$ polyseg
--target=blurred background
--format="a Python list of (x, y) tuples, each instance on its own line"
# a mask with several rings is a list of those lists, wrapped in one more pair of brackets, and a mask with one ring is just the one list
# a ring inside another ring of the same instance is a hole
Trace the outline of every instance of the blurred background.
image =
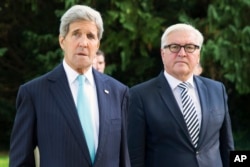
[(45, 73), (61, 62), (62, 58), (62, 54), (58, 42), (59, 27), (61, 14), (72, 5), (77, 4), (83, 4), (91, 6), (100, 12), (103, 18), (104, 24), (104, 34), (101, 44), (101, 49), (106, 53), (106, 66), (105, 73), (114, 77), (130, 87), (136, 84), (158, 75), (163, 68), (160, 55), (160, 37), (167, 26), (181, 22), (192, 24), (202, 32), (205, 38), (201, 56), (201, 64), (203, 68), (202, 76), (208, 77), (225, 83), (229, 98), (228, 103), (232, 121), (232, 125), (235, 141), (236, 150), (250, 150), (250, 109), (248, 105), (250, 101), (250, 22), (249, 18), (250, 14), (250, 0), (244, 0), (152, 0), (49, 0), (1, 0), (0, 5), (0, 157), (8, 154), (10, 136), (15, 114), (15, 102), (18, 89), (20, 85), (29, 80)]

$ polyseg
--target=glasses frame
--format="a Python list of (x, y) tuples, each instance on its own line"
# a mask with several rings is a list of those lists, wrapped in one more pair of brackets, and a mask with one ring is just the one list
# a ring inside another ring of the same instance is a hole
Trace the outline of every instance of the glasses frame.
[[(185, 52), (189, 53), (193, 53), (195, 50), (200, 48), (200, 46), (193, 44), (180, 45), (178, 44), (168, 44), (170, 45), (166, 45), (165, 44), (164, 49), (169, 48), (169, 50), (173, 53), (177, 53), (182, 49), (180, 48), (184, 48)], [(175, 51), (171, 50), (174, 49), (170, 46), (176, 46), (180, 47), (178, 51)], [(190, 46), (194, 47), (193, 51), (188, 51), (188, 46)]]

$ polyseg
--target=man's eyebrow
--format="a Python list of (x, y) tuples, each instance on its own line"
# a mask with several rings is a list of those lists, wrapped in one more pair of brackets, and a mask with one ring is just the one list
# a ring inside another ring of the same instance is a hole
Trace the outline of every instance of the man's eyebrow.
[(76, 30), (72, 30), (72, 32), (79, 32), (81, 30), (79, 29), (74, 29)]

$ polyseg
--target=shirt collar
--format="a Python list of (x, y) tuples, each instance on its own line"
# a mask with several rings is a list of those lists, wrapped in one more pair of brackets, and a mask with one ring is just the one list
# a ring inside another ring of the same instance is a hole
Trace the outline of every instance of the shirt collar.
[(70, 85), (73, 84), (79, 74), (74, 70), (66, 63), (65, 58), (63, 61), (63, 66), (65, 70), (68, 81)]
[[(164, 70), (164, 75), (168, 82), (172, 90), (173, 90), (182, 82), (184, 82), (177, 79), (171, 75), (169, 74)], [(193, 74), (186, 82), (190, 83), (189, 84), (189, 88), (191, 86), (193, 88), (195, 87), (193, 79)]]
[[(63, 61), (63, 66), (65, 70), (66, 74), (66, 75), (68, 79), (69, 84), (73, 84), (77, 78), (79, 74), (80, 73), (78, 73), (74, 70), (66, 63), (65, 58)], [(85, 74), (84, 74), (87, 80), (91, 85), (95, 85), (94, 79), (92, 71), (92, 67), (90, 68), (89, 69)]]
[(92, 70), (92, 67), (90, 67), (88, 71), (84, 74), (87, 80), (90, 84), (91, 85), (95, 85), (94, 78)]

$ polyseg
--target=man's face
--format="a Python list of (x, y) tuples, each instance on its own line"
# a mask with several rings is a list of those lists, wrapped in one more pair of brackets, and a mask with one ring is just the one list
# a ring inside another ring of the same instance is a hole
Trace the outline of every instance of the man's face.
[(104, 73), (105, 67), (105, 63), (104, 56), (102, 55), (96, 55), (96, 56), (93, 61), (93, 67), (98, 71), (102, 73)]
[[(171, 52), (169, 48), (167, 48), (161, 49), (161, 53), (162, 59), (164, 66), (165, 71), (174, 77), (182, 81), (186, 81), (193, 73), (194, 69), (199, 62), (200, 56), (200, 49), (196, 48), (194, 52), (192, 53), (188, 53), (184, 50), (183, 46), (179, 52), (175, 53)], [(178, 30), (180, 31), (175, 31), (171, 32), (168, 36), (168, 41), (166, 41), (166, 45), (175, 44), (181, 45), (182, 46), (188, 44), (200, 45), (199, 44), (197, 38), (193, 32), (184, 30)]]
[(69, 66), (75, 70), (80, 73), (84, 73), (91, 67), (93, 60), (96, 55), (97, 50), (99, 49), (100, 41), (98, 38), (97, 33), (98, 35), (98, 30), (95, 23), (90, 21), (81, 20), (76, 22), (71, 23), (69, 27), (69, 31), (65, 37), (59, 36), (59, 40), (60, 44), (61, 47), (64, 52), (64, 58), (66, 62)]

